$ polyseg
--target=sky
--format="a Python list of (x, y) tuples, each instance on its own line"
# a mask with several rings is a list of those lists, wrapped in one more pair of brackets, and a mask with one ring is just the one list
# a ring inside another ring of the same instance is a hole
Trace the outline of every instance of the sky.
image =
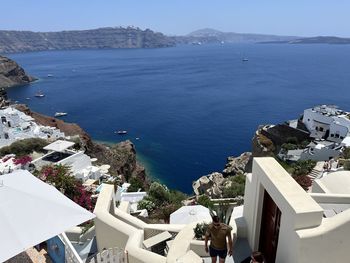
[(204, 28), (213, 28), (224, 32), (257, 33), (300, 36), (308, 36), (331, 35), (345, 37), (350, 37), (350, 14), (350, 0), (203, 0), (8, 0), (1, 0), (0, 30), (60, 31), (65, 30), (91, 29), (102, 27), (129, 26), (136, 26), (144, 29), (148, 28), (169, 35), (184, 35), (196, 30)]

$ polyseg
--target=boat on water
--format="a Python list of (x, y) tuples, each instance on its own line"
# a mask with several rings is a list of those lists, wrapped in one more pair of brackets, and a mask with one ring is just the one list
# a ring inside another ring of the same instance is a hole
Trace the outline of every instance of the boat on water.
[(122, 135), (128, 134), (127, 133), (127, 131), (125, 130), (119, 130), (114, 132), (117, 134)]
[(36, 95), (33, 96), (40, 98), (45, 97), (45, 94), (42, 92), (40, 91), (34, 94)]
[(56, 117), (60, 117), (65, 116), (68, 114), (65, 112), (56, 112), (54, 116)]
[(243, 62), (247, 62), (249, 60), (247, 58), (243, 58), (242, 60)]
[(55, 75), (51, 74), (47, 74), (47, 77), (53, 77)]

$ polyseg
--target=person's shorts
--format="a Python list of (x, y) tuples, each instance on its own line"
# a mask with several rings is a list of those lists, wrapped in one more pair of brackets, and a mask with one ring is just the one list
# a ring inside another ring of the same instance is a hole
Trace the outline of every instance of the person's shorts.
[(210, 257), (215, 257), (219, 256), (221, 258), (226, 258), (227, 254), (228, 250), (227, 252), (227, 249), (223, 249), (223, 250), (216, 249), (210, 246), (209, 247), (209, 251)]

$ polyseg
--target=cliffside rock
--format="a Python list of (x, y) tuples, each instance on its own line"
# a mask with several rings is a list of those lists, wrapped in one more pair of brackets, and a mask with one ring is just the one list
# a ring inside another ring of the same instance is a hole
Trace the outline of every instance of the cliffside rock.
[(244, 152), (246, 153), (242, 153), (239, 157), (235, 157), (231, 156), (227, 158), (227, 162), (223, 171), (223, 175), (226, 177), (231, 176), (233, 176), (239, 173), (242, 173), (251, 172), (252, 166), (252, 153), (250, 152)]
[(134, 146), (130, 140), (109, 146), (93, 142), (89, 135), (79, 126), (73, 123), (67, 123), (61, 120), (31, 111), (26, 105), (21, 104), (16, 106), (17, 109), (34, 118), (37, 123), (45, 126), (49, 126), (58, 128), (68, 136), (79, 136), (80, 140), (81, 146), (90, 157), (99, 159), (98, 160), (97, 164), (108, 164), (111, 166), (109, 170), (111, 175), (122, 175), (125, 181), (134, 176), (143, 180), (146, 186), (148, 183), (148, 179), (146, 175), (145, 168), (136, 161), (136, 151)]
[(86, 152), (91, 157), (97, 158), (99, 163), (104, 164), (106, 163), (111, 165), (109, 172), (114, 175), (121, 175), (124, 180), (128, 181), (132, 177), (138, 177), (143, 180), (146, 186), (148, 183), (148, 179), (146, 175), (145, 168), (139, 164), (136, 160), (136, 151), (134, 145), (131, 141), (127, 140), (128, 141), (121, 142), (112, 146), (108, 146), (101, 144), (90, 142), (88, 148)]
[(263, 127), (259, 127), (254, 136), (252, 142), (252, 156), (255, 157), (261, 157), (274, 156), (275, 147), (272, 141), (268, 138), (265, 135), (261, 134), (261, 128)]
[(211, 197), (212, 198), (220, 198), (222, 194), (222, 187), (224, 180), (225, 182), (224, 176), (220, 173), (215, 172), (211, 174), (204, 176), (193, 182), (192, 186), (195, 194), (198, 195), (205, 194)]
[(2, 56), (0, 56), (0, 88), (6, 88), (14, 86), (19, 85), (27, 84), (32, 81), (36, 79), (26, 74), (24, 70), (14, 61), (6, 57)]
[(9, 106), (9, 103), (6, 90), (4, 89), (6, 88), (0, 88), (0, 108)]
[(0, 51), (5, 53), (34, 51), (51, 50), (84, 49), (126, 48), (153, 48), (174, 46), (175, 42), (173, 39), (166, 36), (161, 33), (156, 33), (149, 29), (143, 30), (133, 27), (122, 28), (122, 27), (109, 27), (90, 30), (81, 30), (54, 32), (42, 32), (20, 31), (0, 31)]

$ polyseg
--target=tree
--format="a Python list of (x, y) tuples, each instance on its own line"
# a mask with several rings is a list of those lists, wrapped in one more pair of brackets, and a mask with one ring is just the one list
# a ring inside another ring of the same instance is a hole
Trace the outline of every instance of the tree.
[(169, 190), (163, 185), (157, 182), (153, 182), (150, 186), (148, 193), (149, 200), (153, 201), (157, 206), (160, 206), (169, 201)]
[(223, 197), (226, 198), (234, 198), (238, 196), (242, 196), (244, 195), (245, 183), (245, 177), (243, 174), (240, 174), (230, 177), (229, 182), (229, 186), (225, 187), (223, 190)]
[(210, 209), (213, 209), (214, 206), (213, 203), (210, 198), (206, 195), (202, 195), (198, 197), (197, 202), (198, 204), (206, 207)]
[(144, 190), (144, 183), (142, 179), (140, 177), (136, 176), (137, 177), (131, 177), (129, 181), (130, 185), (128, 188), (128, 192), (137, 192), (139, 189)]
[(181, 205), (182, 205), (182, 201), (186, 199), (187, 197), (187, 195), (177, 190), (170, 190), (168, 196), (168, 202), (172, 204)]
[(157, 212), (158, 218), (165, 220), (163, 221), (168, 224), (170, 221), (170, 215), (182, 206), (180, 205), (172, 204), (168, 204), (161, 207), (160, 208)]

